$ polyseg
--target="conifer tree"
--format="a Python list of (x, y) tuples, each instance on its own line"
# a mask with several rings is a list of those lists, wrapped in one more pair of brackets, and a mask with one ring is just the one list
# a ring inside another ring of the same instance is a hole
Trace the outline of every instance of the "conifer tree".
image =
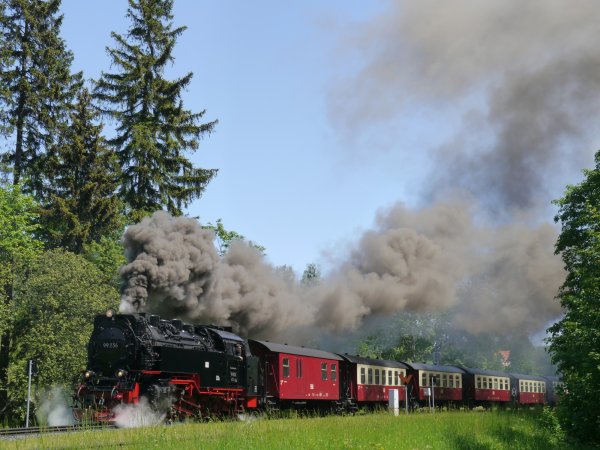
[(39, 159), (57, 138), (58, 127), (65, 118), (65, 106), (71, 102), (81, 82), (81, 73), (71, 75), (70, 68), (73, 57), (59, 34), (63, 16), (59, 14), (60, 0), (4, 0), (0, 9), (0, 130), (6, 137), (7, 147), (2, 150), (4, 162), (9, 162), (15, 185), (24, 177), (25, 187), (36, 193), (42, 188), (43, 177)]
[(83, 88), (78, 95), (77, 101), (71, 109), (69, 123), (61, 133), (58, 144), (49, 151), (44, 161), (45, 173), (54, 181), (45, 188), (45, 199), (41, 214), (46, 241), (51, 247), (62, 247), (80, 255), (86, 243), (97, 242), (104, 236), (111, 235), (122, 228), (121, 202), (116, 195), (120, 176), (120, 172), (116, 155), (107, 145), (102, 135), (102, 125), (96, 123), (98, 113), (92, 106), (90, 93)]
[(157, 209), (165, 209), (176, 215), (182, 214), (181, 208), (202, 194), (207, 184), (217, 172), (213, 169), (195, 168), (184, 153), (198, 148), (200, 138), (213, 130), (217, 121), (200, 123), (206, 111), (195, 113), (183, 108), (182, 93), (192, 79), (192, 72), (172, 81), (163, 77), (166, 66), (174, 61), (172, 52), (177, 39), (187, 27), (172, 27), (172, 0), (130, 0), (127, 15), (131, 22), (127, 35), (111, 34), (116, 43), (115, 47), (107, 48), (115, 73), (102, 73), (95, 90), (95, 96), (101, 103), (103, 112), (116, 121), (116, 136), (108, 142), (117, 150), (123, 174), (120, 196), (128, 205), (130, 217), (135, 220)]

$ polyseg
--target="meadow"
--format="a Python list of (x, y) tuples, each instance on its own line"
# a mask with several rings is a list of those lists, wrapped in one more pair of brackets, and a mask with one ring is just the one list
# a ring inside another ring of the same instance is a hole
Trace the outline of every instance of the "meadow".
[(541, 410), (531, 411), (475, 411), (402, 414), (396, 417), (385, 412), (351, 416), (299, 417), (273, 419), (261, 418), (250, 418), (245, 420), (173, 425), (97, 431), (90, 430), (67, 434), (49, 434), (38, 437), (11, 441), (0, 441), (0, 447), (10, 449), (70, 448), (193, 449), (409, 449), (548, 449), (576, 448), (572, 443), (565, 443), (550, 430)]

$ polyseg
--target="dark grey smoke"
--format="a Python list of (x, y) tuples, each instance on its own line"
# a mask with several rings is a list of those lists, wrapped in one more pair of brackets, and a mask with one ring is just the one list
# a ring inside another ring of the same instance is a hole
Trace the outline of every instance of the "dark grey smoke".
[(175, 218), (159, 210), (151, 217), (143, 219), (141, 223), (129, 227), (123, 237), (128, 263), (120, 270), (123, 281), (121, 312), (148, 311), (172, 318), (176, 317), (196, 323), (230, 324), (237, 326), (242, 333), (260, 337), (276, 335), (293, 323), (307, 323), (308, 319), (302, 319), (304, 309), (295, 300), (294, 288), (284, 276), (265, 263), (259, 251), (241, 242), (234, 242), (225, 256), (221, 259), (216, 251), (213, 232), (202, 228), (196, 220), (183, 217)]
[(357, 329), (368, 317), (387, 315), (403, 310), (426, 312), (453, 309), (462, 312), (456, 323), (462, 329), (472, 332), (488, 331), (509, 332), (514, 329), (535, 332), (561, 312), (553, 297), (564, 276), (560, 261), (552, 253), (553, 230), (546, 226), (532, 228), (522, 225), (486, 228), (473, 223), (469, 204), (458, 202), (438, 204), (421, 211), (411, 211), (400, 204), (380, 213), (376, 227), (358, 238), (345, 261), (317, 285), (303, 285), (268, 264), (260, 253), (243, 242), (234, 242), (225, 256), (219, 259), (213, 243), (214, 235), (189, 218), (174, 218), (161, 211), (128, 228), (124, 238), (129, 263), (120, 271), (124, 281), (121, 312), (146, 311), (199, 323), (232, 324), (243, 334), (255, 337), (277, 338), (307, 336), (316, 329), (340, 332)]
[(591, 158), (596, 149), (592, 137), (598, 130), (600, 79), (600, 54), (596, 44), (600, 29), (600, 9), (594, 0), (475, 1), (465, 0), (452, 1), (420, 0), (390, 2), (384, 13), (361, 26), (351, 28), (352, 54), (364, 64), (354, 74), (337, 80), (330, 104), (330, 115), (337, 128), (350, 140), (386, 123), (390, 126), (379, 133), (389, 137), (388, 150), (403, 140), (405, 118), (416, 113), (437, 117), (430, 125), (429, 135), (443, 134), (440, 115), (446, 121), (463, 119), (452, 139), (433, 149), (435, 163), (433, 181), (423, 185), (433, 191), (458, 187), (465, 188), (499, 215), (517, 208), (547, 207), (549, 202)]

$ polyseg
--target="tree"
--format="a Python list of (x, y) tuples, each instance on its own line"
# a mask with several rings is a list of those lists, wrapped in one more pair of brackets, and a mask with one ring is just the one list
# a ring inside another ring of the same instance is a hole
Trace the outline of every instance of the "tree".
[(116, 154), (107, 147), (101, 133), (102, 125), (96, 124), (97, 114), (91, 103), (91, 97), (85, 88), (78, 93), (77, 102), (71, 107), (69, 124), (65, 127), (57, 145), (53, 147), (45, 159), (45, 171), (54, 182), (45, 189), (44, 204), (41, 212), (44, 234), (49, 247), (62, 247), (78, 254), (82, 253), (85, 245), (98, 241), (104, 236), (111, 235), (123, 229), (124, 219), (121, 213), (122, 204), (116, 195), (120, 176), (120, 172)]
[(25, 368), (28, 359), (36, 359), (38, 366), (37, 388), (41, 388), (62, 385), (70, 386), (77, 381), (86, 367), (87, 345), (92, 329), (94, 315), (118, 306), (119, 296), (118, 291), (107, 284), (101, 272), (82, 257), (62, 250), (53, 250), (42, 254), (35, 260), (26, 273), (20, 274), (15, 291), (13, 343), (9, 371), (9, 393), (13, 414), (23, 417), (27, 385)]
[[(202, 228), (206, 229), (213, 230), (215, 234), (216, 244), (219, 255), (222, 256), (226, 254), (232, 242), (237, 241), (245, 241), (246, 239), (244, 236), (235, 231), (231, 230), (230, 231), (226, 230), (222, 222), (222, 219), (218, 218), (215, 225), (209, 222), (207, 225), (203, 225)], [(266, 249), (262, 246), (257, 244), (252, 241), (248, 241), (248, 245), (258, 250), (262, 254), (264, 254)]]
[(174, 61), (172, 51), (177, 39), (187, 27), (172, 28), (172, 0), (130, 0), (127, 16), (132, 22), (126, 37), (116, 33), (110, 34), (116, 42), (115, 48), (106, 48), (116, 73), (102, 73), (94, 92), (97, 99), (101, 101), (103, 113), (117, 122), (116, 136), (108, 141), (117, 150), (123, 173), (120, 196), (128, 204), (130, 217), (135, 221), (156, 210), (166, 208), (172, 215), (181, 215), (181, 208), (200, 196), (217, 171), (213, 169), (195, 168), (183, 153), (187, 151), (195, 151), (198, 147), (200, 138), (213, 130), (217, 121), (200, 123), (206, 111), (193, 113), (183, 107), (182, 94), (193, 78), (191, 72), (173, 81), (167, 80), (164, 76), (165, 67)]
[(301, 279), (301, 283), (305, 285), (314, 285), (318, 283), (321, 277), (321, 270), (318, 265), (313, 263), (308, 263), (304, 271)]
[(4, 413), (7, 403), (7, 391), (9, 355), (13, 317), (12, 313), (15, 279), (15, 275), (26, 267), (29, 261), (41, 251), (42, 243), (34, 237), (39, 227), (37, 223), (37, 205), (33, 198), (21, 193), (21, 186), (0, 186), (0, 334), (1, 338), (0, 345), (0, 416)]
[(561, 231), (556, 244), (556, 253), (561, 254), (568, 275), (558, 295), (565, 312), (564, 317), (550, 328), (550, 351), (563, 379), (565, 391), (559, 406), (558, 414), (564, 429), (574, 437), (597, 444), (600, 443), (600, 390), (600, 326), (600, 151), (595, 155), (595, 169), (584, 170), (585, 178), (579, 185), (567, 186), (564, 197), (554, 202), (560, 208), (554, 220), (561, 223)]
[(92, 242), (84, 247), (84, 251), (83, 256), (97, 268), (102, 274), (107, 283), (112, 286), (118, 291), (120, 287), (121, 281), (119, 273), (119, 268), (127, 263), (124, 246), (121, 240), (121, 233), (113, 233), (115, 234), (103, 236), (97, 241)]
[(4, 161), (12, 164), (13, 182), (17, 185), (23, 178), (28, 189), (35, 192), (42, 188), (43, 180), (40, 157), (56, 139), (58, 127), (65, 117), (65, 106), (69, 104), (81, 82), (81, 73), (71, 75), (70, 68), (74, 56), (66, 48), (63, 40), (59, 35), (63, 16), (58, 14), (61, 0), (4, 0), (0, 9), (0, 92), (0, 131), (16, 143), (4, 153)]

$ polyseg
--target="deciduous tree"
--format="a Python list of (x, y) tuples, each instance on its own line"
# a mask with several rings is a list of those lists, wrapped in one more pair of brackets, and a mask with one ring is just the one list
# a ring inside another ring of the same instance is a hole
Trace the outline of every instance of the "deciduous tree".
[(561, 399), (558, 412), (562, 424), (568, 433), (582, 440), (600, 444), (600, 390), (600, 297), (600, 151), (595, 156), (595, 168), (584, 171), (585, 178), (580, 184), (567, 187), (564, 197), (556, 201), (559, 211), (555, 219), (561, 223), (562, 229), (556, 244), (556, 252), (561, 254), (567, 273), (567, 277), (558, 297), (565, 311), (563, 318), (549, 329), (551, 334), (550, 349), (564, 381), (565, 392)]
[(29, 261), (41, 251), (42, 243), (36, 239), (35, 235), (39, 229), (37, 211), (38, 206), (32, 197), (22, 194), (20, 185), (0, 185), (0, 416), (3, 416), (7, 405), (7, 374), (11, 337), (14, 315), (12, 314), (15, 280), (15, 276), (26, 268)]
[(86, 365), (87, 345), (92, 329), (94, 316), (110, 307), (117, 308), (119, 295), (116, 289), (106, 283), (105, 278), (96, 267), (82, 257), (62, 250), (53, 250), (42, 254), (32, 263), (27, 273), (20, 274), (15, 290), (13, 340), (9, 370), (9, 396), (14, 414), (23, 417), (27, 387), (25, 367), (28, 359), (36, 359), (40, 373), (35, 383), (38, 388), (46, 388), (59, 385), (71, 386), (80, 376)]

